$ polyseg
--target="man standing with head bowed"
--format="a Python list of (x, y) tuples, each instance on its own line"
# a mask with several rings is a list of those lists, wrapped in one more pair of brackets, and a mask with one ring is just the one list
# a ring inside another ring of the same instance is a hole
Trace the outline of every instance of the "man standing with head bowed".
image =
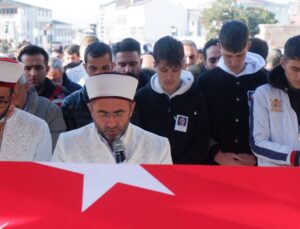
[(135, 103), (133, 100), (138, 82), (136, 78), (130, 76), (113, 73), (107, 73), (91, 77), (86, 80), (86, 88), (90, 102), (89, 107), (94, 122), (83, 127), (60, 135), (52, 160), (62, 162), (108, 163), (115, 163), (154, 164), (171, 164), (172, 162), (169, 143), (168, 139), (148, 132), (134, 125), (129, 123), (131, 117), (134, 109)]

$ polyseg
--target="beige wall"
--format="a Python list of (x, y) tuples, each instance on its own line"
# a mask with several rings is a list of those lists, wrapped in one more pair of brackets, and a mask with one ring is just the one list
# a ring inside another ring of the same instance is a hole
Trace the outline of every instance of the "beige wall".
[(285, 43), (287, 40), (289, 38), (296, 35), (300, 35), (300, 24), (284, 25), (271, 25), (263, 24), (261, 25), (260, 26), (260, 33), (257, 37), (267, 41), (269, 48), (283, 48)]

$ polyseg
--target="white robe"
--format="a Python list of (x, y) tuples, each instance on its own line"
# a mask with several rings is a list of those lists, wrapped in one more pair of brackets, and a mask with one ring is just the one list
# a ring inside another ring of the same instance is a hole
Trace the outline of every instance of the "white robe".
[[(106, 142), (100, 137), (93, 122), (81, 128), (60, 134), (53, 156), (52, 161), (61, 162), (70, 162), (93, 163), (116, 163), (112, 151)], [(172, 164), (169, 140), (167, 138), (159, 136), (144, 130), (130, 123), (122, 139), (125, 149), (124, 153), (126, 158), (124, 163), (141, 164)]]
[(33, 115), (19, 109), (15, 109), (14, 113), (6, 122), (4, 129), (3, 137), (1, 145), (0, 154), (0, 160), (7, 161), (49, 161), (52, 156), (52, 145), (50, 132), (47, 123), (41, 119), (36, 117)]

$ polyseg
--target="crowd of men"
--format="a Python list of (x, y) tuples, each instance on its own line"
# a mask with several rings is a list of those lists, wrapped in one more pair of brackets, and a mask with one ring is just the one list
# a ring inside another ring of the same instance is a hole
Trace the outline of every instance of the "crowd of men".
[(62, 50), (54, 50), (50, 56), (43, 48), (30, 44), (26, 44), (18, 50), (16, 59), (0, 58), (0, 160), (105, 163), (172, 164), (202, 164), (252, 166), (299, 166), (300, 156), (300, 35), (291, 38), (286, 42), (283, 55), (279, 50), (272, 50), (268, 56), (268, 45), (265, 41), (255, 38), (249, 39), (249, 30), (245, 24), (239, 21), (233, 20), (224, 24), (220, 30), (219, 37), (208, 41), (200, 51), (192, 40), (179, 41), (168, 35), (157, 40), (151, 53), (142, 54), (139, 42), (132, 38), (126, 38), (110, 46), (100, 41), (94, 36), (85, 36), (80, 45), (71, 45)]

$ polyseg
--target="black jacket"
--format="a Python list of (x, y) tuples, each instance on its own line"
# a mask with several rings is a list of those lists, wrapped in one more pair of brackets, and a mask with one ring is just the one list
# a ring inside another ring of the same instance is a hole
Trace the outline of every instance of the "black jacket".
[(84, 126), (92, 122), (93, 121), (89, 110), (87, 105), (89, 101), (86, 89), (86, 87), (81, 88), (81, 89), (74, 92), (65, 98), (61, 107), (63, 112), (64, 118), (67, 126), (67, 130), (71, 130), (79, 128)]
[(82, 88), (80, 85), (70, 80), (67, 76), (65, 72), (63, 74), (62, 85), (69, 91), (71, 92), (69, 93), (73, 93), (73, 92), (78, 90)]
[(210, 160), (213, 164), (215, 154), (220, 150), (223, 152), (246, 153), (252, 154), (249, 144), (249, 108), (251, 100), (251, 96), (257, 87), (267, 82), (266, 76), (264, 72), (260, 70), (255, 73), (237, 77), (232, 75), (218, 67), (201, 76), (198, 83), (198, 88), (203, 92), (206, 99), (210, 120), (210, 126), (211, 130), (210, 133), (212, 138), (217, 144), (210, 148)]

